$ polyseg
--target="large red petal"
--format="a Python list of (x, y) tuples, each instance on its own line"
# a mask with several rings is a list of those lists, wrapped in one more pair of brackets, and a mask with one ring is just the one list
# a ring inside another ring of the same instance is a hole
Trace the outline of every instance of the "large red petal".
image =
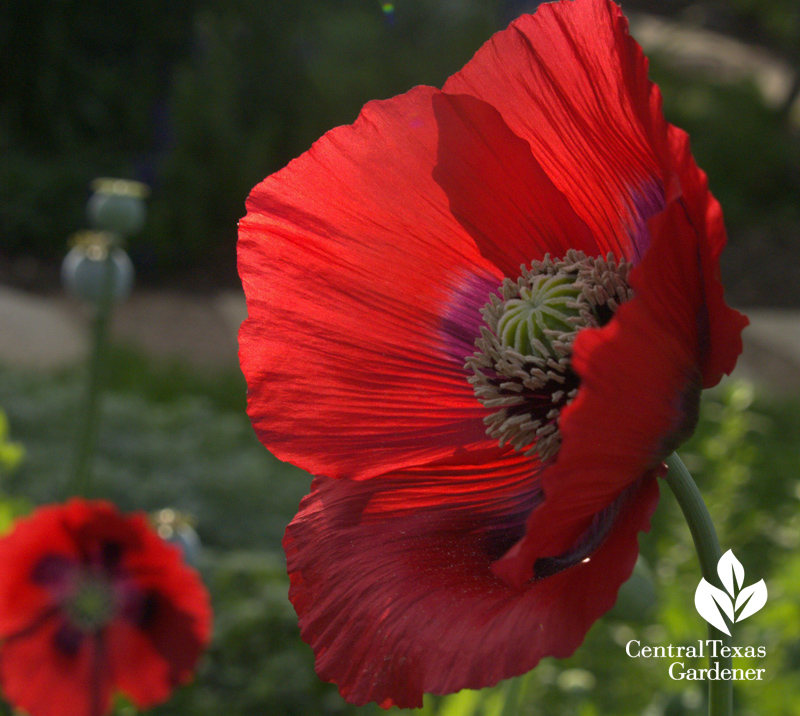
[[(670, 125), (669, 132), (670, 146), (681, 187), (681, 198), (680, 205), (697, 238), (697, 255), (695, 260), (698, 265), (700, 288), (705, 314), (701, 319), (699, 329), (700, 351), (699, 362), (703, 378), (703, 388), (715, 386), (724, 374), (730, 374), (743, 348), (741, 332), (748, 323), (747, 318), (726, 306), (721, 278), (719, 259), (727, 240), (720, 205), (708, 190), (707, 176), (698, 168), (691, 154), (688, 134)], [(662, 227), (652, 226), (651, 232), (672, 232), (673, 226), (668, 222)]]
[[(485, 413), (466, 382), (463, 362), (478, 334), (479, 309), (503, 278), (501, 270), (481, 256), (472, 238), (451, 211), (451, 205), (486, 240), (509, 248), (487, 253), (515, 276), (521, 263), (549, 248), (562, 252), (573, 240), (590, 244), (589, 232), (493, 109), (472, 99), (447, 98), (431, 88), (417, 88), (403, 96), (367, 105), (355, 125), (334, 129), (290, 165), (255, 188), (248, 202), (248, 213), (240, 226), (239, 262), (248, 302), (248, 318), (240, 332), (240, 357), (249, 386), (249, 412), (259, 437), (276, 455), (318, 474), (362, 478), (410, 465), (444, 459), (466, 444), (489, 444), (481, 421)], [(481, 196), (475, 169), (491, 173), (480, 177), (487, 198)], [(476, 166), (463, 166), (459, 157), (473, 156)], [(480, 211), (467, 208), (475, 200)]]
[(530, 146), (510, 130), (496, 109), (474, 97), (441, 94), (434, 96), (434, 109), (440, 130), (438, 156), (434, 177), (447, 194), (451, 210), (475, 240), (481, 252), (513, 280), (520, 276), (520, 266), (542, 259), (546, 254), (562, 258), (569, 249), (584, 250), (589, 256), (603, 253), (586, 225), (577, 215), (563, 194), (557, 189), (530, 152)]
[(542, 3), (534, 15), (524, 15), (485, 44), (463, 70), (449, 79), (443, 88), (446, 92), (471, 94), (497, 108), (512, 131), (529, 143), (534, 155), (556, 186), (568, 197), (576, 212), (587, 222), (604, 251), (638, 260), (647, 245), (644, 223), (673, 193), (666, 156), (666, 127), (661, 111), (659, 90), (647, 80), (647, 60), (628, 32), (628, 25), (618, 6), (607, 0), (587, 0), (583, 2)]
[(449, 355), (442, 337), (442, 315), (452, 295), (476, 276), (487, 286), (499, 283), (500, 272), (479, 255), (472, 240), (449, 212), (447, 197), (431, 178), (438, 144), (438, 129), (432, 109), (433, 88), (419, 88), (392, 100), (367, 104), (355, 124), (328, 132), (311, 150), (255, 188), (248, 201), (248, 214), (240, 223), (239, 264), (248, 304), (248, 317), (240, 332), (240, 359), (249, 387), (249, 413), (260, 439), (279, 457), (312, 471), (338, 476), (367, 477), (393, 468), (446, 456), (463, 443), (483, 439), (482, 408), (472, 397), (460, 360)]
[(175, 686), (189, 681), (200, 657), (210, 640), (212, 617), (208, 594), (196, 572), (185, 564), (177, 547), (165, 542), (148, 526), (143, 515), (132, 515), (125, 521), (138, 547), (123, 552), (119, 567), (121, 578), (116, 585), (121, 596), (128, 596), (128, 603), (123, 603), (122, 612), (109, 627), (107, 633), (107, 647), (116, 687), (126, 693), (139, 707), (144, 708), (163, 701)]
[(56, 557), (71, 561), (78, 560), (78, 551), (65, 524), (63, 508), (59, 506), (53, 507), (48, 506), (36, 510), (29, 516), (17, 521), (12, 532), (0, 540), (0, 639), (10, 636), (31, 626), (49, 609), (57, 605), (57, 596), (44, 584), (34, 580), (36, 570), (44, 558)]
[[(212, 616), (209, 596), (197, 572), (184, 562), (181, 551), (177, 546), (167, 543), (150, 528), (144, 515), (133, 515), (128, 517), (128, 524), (136, 532), (141, 548), (124, 553), (120, 569), (141, 593), (158, 593), (161, 600), (169, 604), (169, 613), (183, 612), (189, 620), (195, 641), (206, 644), (210, 637)], [(174, 627), (183, 620), (175, 619)]]
[(302, 637), (314, 648), (319, 676), (337, 683), (344, 698), (359, 705), (374, 700), (383, 706), (420, 707), (423, 693), (449, 693), (464, 688), (480, 688), (528, 671), (544, 656), (566, 657), (580, 644), (592, 623), (613, 605), (619, 585), (630, 575), (638, 552), (636, 533), (647, 526), (658, 495), (654, 479), (644, 482), (602, 546), (587, 561), (516, 591), (491, 574), (494, 532), (510, 525), (512, 533), (524, 521), (525, 499), (534, 477), (521, 472), (522, 463), (485, 461), (481, 464), (437, 468), (425, 477), (425, 473), (385, 475), (380, 481), (356, 482), (318, 478), (284, 538), (291, 581), (290, 597), (299, 615)]
[(114, 676), (114, 687), (129, 697), (140, 709), (148, 708), (166, 700), (177, 682), (172, 678), (170, 664), (154, 648), (147, 635), (134, 625), (123, 620), (118, 620), (106, 630), (106, 639), (109, 669)]
[(30, 633), (15, 636), (5, 641), (0, 648), (0, 685), (7, 700), (33, 716), (100, 716), (109, 712), (112, 697), (111, 675), (108, 669), (100, 638), (84, 637), (74, 653), (69, 653), (58, 647), (58, 632), (65, 622), (55, 613)]
[[(608, 506), (627, 488), (652, 469), (692, 432), (696, 421), (699, 393), (703, 383), (703, 357), (709, 350), (709, 313), (706, 300), (711, 289), (703, 255), (711, 250), (695, 228), (681, 196), (650, 222), (652, 246), (630, 278), (637, 295), (621, 307), (606, 327), (581, 331), (574, 344), (572, 366), (582, 380), (577, 398), (560, 414), (559, 423), (563, 439), (556, 463), (541, 476), (546, 499), (530, 516), (526, 535), (496, 566), (494, 571), (512, 584), (521, 584), (532, 576), (537, 558), (557, 555), (569, 548), (593, 516)], [(723, 310), (714, 310), (715, 335), (730, 336), (731, 344), (717, 347), (717, 353), (731, 357), (731, 364), (740, 349), (741, 316), (723, 305), (720, 287), (719, 300)], [(559, 526), (543, 533), (540, 525)]]

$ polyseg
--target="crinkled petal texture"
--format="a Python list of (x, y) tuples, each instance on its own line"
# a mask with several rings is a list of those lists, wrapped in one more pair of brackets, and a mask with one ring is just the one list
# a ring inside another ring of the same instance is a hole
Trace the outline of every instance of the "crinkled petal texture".
[(627, 22), (616, 5), (607, 0), (543, 3), (534, 15), (522, 16), (505, 31), (495, 35), (462, 70), (447, 81), (443, 91), (470, 94), (497, 108), (512, 131), (526, 142), (548, 176), (586, 222), (599, 242), (617, 255), (638, 260), (649, 245), (643, 224), (677, 189), (671, 179), (660, 93), (647, 79), (647, 63), (637, 43), (627, 34)]
[[(630, 575), (637, 555), (636, 534), (647, 527), (659, 496), (655, 478), (641, 481), (608, 538), (587, 561), (519, 590), (491, 574), (492, 558), (524, 522), (525, 488), (530, 476), (521, 461), (508, 460), (457, 466), (439, 465), (394, 473), (372, 481), (345, 481), (318, 477), (283, 539), (291, 579), (290, 598), (300, 617), (301, 636), (315, 649), (317, 673), (323, 678), (337, 683), (344, 698), (356, 705), (374, 701), (383, 706), (420, 707), (423, 693), (447, 694), (466, 687), (480, 688), (528, 671), (544, 656), (568, 657), (580, 644), (592, 623), (615, 603), (618, 587)], [(462, 495), (454, 506), (453, 493)]]
[[(239, 263), (248, 302), (248, 319), (240, 330), (240, 357), (249, 387), (249, 413), (259, 437), (275, 454), (319, 475), (285, 535), (291, 590), (303, 637), (315, 650), (318, 672), (353, 702), (419, 706), (423, 693), (482, 687), (527, 670), (545, 655), (566, 656), (576, 648), (593, 622), (612, 605), (637, 556), (637, 532), (646, 529), (657, 499), (661, 459), (693, 430), (699, 392), (734, 367), (745, 319), (724, 304), (717, 260), (726, 240), (719, 209), (691, 156), (685, 134), (664, 122), (658, 89), (647, 80), (647, 63), (617, 6), (607, 0), (574, 0), (544, 5), (490, 40), (441, 91), (421, 87), (395, 99), (367, 104), (355, 124), (330, 131), (304, 155), (254, 189), (240, 229)], [(630, 280), (637, 293), (602, 328), (582, 330), (573, 347), (573, 367), (581, 379), (578, 395), (558, 419), (563, 439), (557, 459), (544, 465), (486, 438), (482, 421), (487, 412), (474, 397), (463, 364), (481, 330), (480, 310), (504, 277), (517, 278), (521, 264), (570, 249), (604, 257), (609, 252), (636, 264)]]
[[(502, 280), (504, 271), (551, 250), (566, 251), (575, 240), (592, 247), (589, 231), (494, 108), (472, 98), (447, 96), (422, 86), (395, 100), (369, 103), (353, 126), (335, 129), (315, 144), (310, 151), (255, 188), (248, 201), (248, 213), (239, 226), (239, 266), (247, 298), (248, 318), (240, 330), (240, 360), (249, 385), (249, 412), (259, 437), (277, 456), (318, 474), (363, 479), (412, 465), (439, 460), (469, 445), (490, 445), (482, 420), (486, 413), (465, 381), (464, 357), (471, 352), (480, 321), (479, 310)], [(499, 251), (486, 259), (450, 207), (449, 188), (458, 201), (474, 196), (494, 214), (479, 228), (494, 231), (490, 238)], [(495, 201), (486, 201), (474, 176), (489, 176), (497, 184), (487, 189)], [(474, 158), (470, 168), (456, 162), (463, 155)], [(450, 141), (455, 150), (438, 163)], [(528, 248), (521, 251), (511, 244), (517, 240)], [(434, 181), (434, 169), (447, 189)]]
[[(175, 686), (189, 680), (199, 657), (210, 639), (211, 617), (208, 595), (195, 572), (184, 564), (176, 547), (167, 544), (149, 528), (143, 515), (123, 516), (110, 503), (75, 500), (64, 505), (43, 507), (18, 522), (12, 532), (0, 541), (0, 640), (0, 681), (3, 693), (10, 702), (34, 716), (97, 716), (108, 712), (114, 692), (122, 691), (141, 709), (164, 701)], [(94, 631), (84, 630), (72, 622), (65, 605), (76, 575), (101, 568), (118, 599), (116, 613), (108, 624)]]

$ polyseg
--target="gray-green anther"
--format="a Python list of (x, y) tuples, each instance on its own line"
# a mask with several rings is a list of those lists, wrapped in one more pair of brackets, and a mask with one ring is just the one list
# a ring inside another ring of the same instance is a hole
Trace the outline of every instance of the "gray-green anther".
[(560, 356), (553, 344), (554, 336), (575, 333), (580, 326), (581, 310), (576, 303), (581, 291), (575, 287), (575, 275), (537, 276), (532, 286), (519, 288), (520, 298), (508, 300), (497, 326), (497, 335), (504, 347), (512, 348), (522, 355), (543, 358)]

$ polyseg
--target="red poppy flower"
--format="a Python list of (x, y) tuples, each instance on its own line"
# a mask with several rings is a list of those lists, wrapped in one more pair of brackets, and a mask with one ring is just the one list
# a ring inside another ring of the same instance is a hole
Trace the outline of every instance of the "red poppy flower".
[(0, 682), (3, 694), (10, 702), (34, 716), (101, 716), (109, 711), (114, 691), (124, 692), (140, 709), (164, 701), (175, 686), (189, 680), (199, 657), (210, 639), (211, 615), (208, 596), (197, 574), (183, 563), (178, 549), (166, 543), (148, 526), (144, 515), (123, 516), (110, 503), (75, 499), (64, 505), (42, 507), (18, 522), (12, 532), (0, 540)]
[(720, 211), (690, 153), (686, 134), (664, 122), (658, 89), (647, 80), (647, 63), (617, 6), (606, 0), (577, 0), (543, 5), (491, 39), (441, 90), (421, 86), (391, 100), (368, 103), (353, 126), (334, 128), (303, 155), (253, 189), (240, 229), (239, 262), (249, 313), (240, 333), (240, 358), (249, 385), (249, 413), (261, 441), (276, 455), (318, 475), (285, 536), (292, 599), (321, 677), (336, 682), (349, 702), (419, 707), (423, 694), (479, 688), (531, 669), (543, 656), (567, 657), (580, 644), (592, 623), (612, 606), (638, 555), (637, 534), (649, 526), (665, 456), (693, 430), (700, 388), (712, 386), (735, 365), (746, 320), (724, 304), (717, 259), (726, 241)]

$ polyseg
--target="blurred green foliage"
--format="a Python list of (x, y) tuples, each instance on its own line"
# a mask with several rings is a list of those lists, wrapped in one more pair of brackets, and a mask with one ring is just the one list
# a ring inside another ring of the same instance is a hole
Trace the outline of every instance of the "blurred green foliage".
[(0, 478), (10, 473), (21, 463), (24, 456), (24, 448), (20, 443), (12, 441), (9, 436), (9, 425), (7, 417), (4, 411), (0, 408)]
[(796, 0), (730, 0), (730, 5), (740, 24), (746, 28), (750, 37), (755, 35), (760, 42), (769, 44), (791, 59), (800, 61), (800, 7)]
[(710, 187), (724, 208), (726, 223), (734, 234), (765, 230), (777, 244), (771, 248), (778, 249), (780, 244), (794, 243), (800, 223), (800, 132), (788, 132), (780, 112), (765, 105), (754, 81), (744, 81), (727, 84), (717, 84), (699, 75), (690, 76), (672, 67), (655, 56), (651, 75), (661, 88), (668, 120), (689, 132), (693, 153), (698, 163), (710, 177)]
[(244, 213), (244, 199), (255, 184), (299, 154), (333, 125), (352, 122), (365, 101), (404, 92), (416, 83), (438, 84), (463, 64), (496, 27), (493, 0), (447, 3), (432, 0), (406, 0), (389, 14), (375, 0), (308, 0), (300, 4), (277, 0), (175, 0), (167, 4), (148, 0), (122, 3), (32, 0), (22, 3), (4, 3), (0, 12), (2, 56), (14, 60), (0, 64), (0, 149), (4, 154), (0, 175), (5, 197), (0, 210), (4, 251), (11, 257), (26, 254), (53, 261), (61, 260), (67, 236), (84, 226), (83, 209), (90, 180), (101, 174), (142, 180), (153, 188), (147, 227), (129, 247), (140, 275), (153, 276), (166, 270), (201, 265), (216, 271), (233, 268), (236, 223)]
[[(283, 530), (282, 516), (293, 511), (311, 481), (303, 473), (272, 458), (258, 442), (242, 409), (229, 409), (219, 398), (221, 386), (229, 387), (235, 380), (242, 382), (234, 394), (243, 400), (244, 386), (241, 375), (217, 376), (212, 387), (201, 393), (201, 378), (180, 378), (174, 365), (146, 373), (138, 355), (118, 350), (113, 353), (107, 372), (113, 383), (104, 399), (93, 471), (94, 490), (124, 510), (172, 507), (199, 518), (199, 533), (204, 542), (220, 548), (278, 547)], [(4, 399), (16, 433), (26, 446), (27, 458), (5, 481), (6, 493), (24, 495), (38, 504), (67, 498), (69, 460), (75, 439), (75, 424), (83, 390), (81, 372), (75, 371), (46, 380), (39, 376), (0, 372), (0, 403)], [(130, 365), (138, 365), (138, 375), (131, 370)]]
[[(174, 508), (194, 516), (204, 545), (199, 566), (212, 595), (216, 618), (213, 644), (193, 684), (178, 691), (168, 703), (152, 711), (158, 716), (261, 716), (266, 713), (315, 716), (343, 714), (378, 716), (378, 707), (353, 708), (343, 702), (334, 688), (314, 676), (312, 651), (301, 642), (295, 616), (286, 596), (288, 585), (279, 541), (311, 479), (304, 473), (271, 457), (256, 439), (240, 405), (244, 388), (237, 374), (202, 377), (176, 365), (156, 365), (125, 349), (114, 349), (109, 367), (112, 385), (104, 405), (95, 473), (97, 494), (113, 499), (124, 509)], [(747, 584), (765, 578), (770, 595), (766, 607), (735, 628), (734, 645), (766, 645), (765, 660), (735, 660), (734, 666), (767, 668), (768, 680), (735, 682), (735, 699), (742, 716), (792, 716), (800, 714), (800, 482), (795, 451), (800, 441), (800, 403), (755, 401), (749, 385), (735, 383), (705, 398), (697, 434), (680, 451), (706, 498), (725, 550), (731, 547), (744, 566)], [(694, 591), (701, 576), (688, 530), (670, 491), (664, 485), (651, 532), (641, 537), (642, 561), (614, 610), (596, 624), (574, 656), (565, 660), (546, 659), (527, 676), (484, 691), (427, 699), (420, 716), (574, 716), (698, 716), (703, 713), (704, 685), (670, 680), (667, 659), (630, 659), (623, 648), (630, 638), (649, 645), (690, 644), (706, 637), (706, 625), (694, 609)], [(73, 414), (81, 396), (80, 372), (49, 376), (0, 371), (0, 403), (8, 413), (13, 438), (25, 444), (26, 458), (1, 486), (7, 492), (38, 503), (64, 499), (65, 468), (71, 447)]]
[(25, 456), (24, 446), (19, 442), (10, 440), (10, 426), (5, 412), (0, 408), (0, 535), (4, 534), (12, 525), (15, 518), (29, 510), (29, 503), (23, 498), (15, 498), (5, 494), (5, 484), (8, 477), (20, 466)]
[[(0, 181), (4, 195), (0, 210), (1, 259), (30, 256), (56, 265), (63, 256), (67, 237), (85, 225), (83, 210), (90, 180), (99, 175), (120, 175), (152, 185), (148, 224), (129, 246), (140, 278), (159, 279), (178, 269), (200, 268), (193, 278), (233, 281), (237, 221), (244, 213), (244, 199), (255, 184), (302, 152), (332, 126), (353, 121), (364, 102), (401, 93), (418, 84), (442, 85), (521, 4), (506, 0), (402, 0), (388, 13), (377, 0), (307, 0), (301, 4), (275, 0), (176, 0), (168, 4), (147, 0), (124, 3), (31, 0), (4, 4), (0, 13), (0, 53), (11, 60), (0, 64)], [(668, 61), (654, 57), (653, 77), (664, 86), (666, 116), (690, 131), (699, 162), (710, 174), (712, 188), (722, 199), (734, 244), (757, 231), (762, 251), (790, 250), (800, 225), (800, 133), (789, 130), (784, 111), (767, 106), (753, 85), (722, 86), (696, 72), (670, 70)], [(692, 4), (742, 38), (749, 27), (755, 39), (799, 66), (800, 29), (795, 0), (738, 0), (726, 8), (709, 0)], [(625, 9), (666, 10), (657, 3), (634, 0)], [(671, 3), (673, 17), (688, 3)], [(745, 294), (741, 299), (750, 304), (759, 298)]]

